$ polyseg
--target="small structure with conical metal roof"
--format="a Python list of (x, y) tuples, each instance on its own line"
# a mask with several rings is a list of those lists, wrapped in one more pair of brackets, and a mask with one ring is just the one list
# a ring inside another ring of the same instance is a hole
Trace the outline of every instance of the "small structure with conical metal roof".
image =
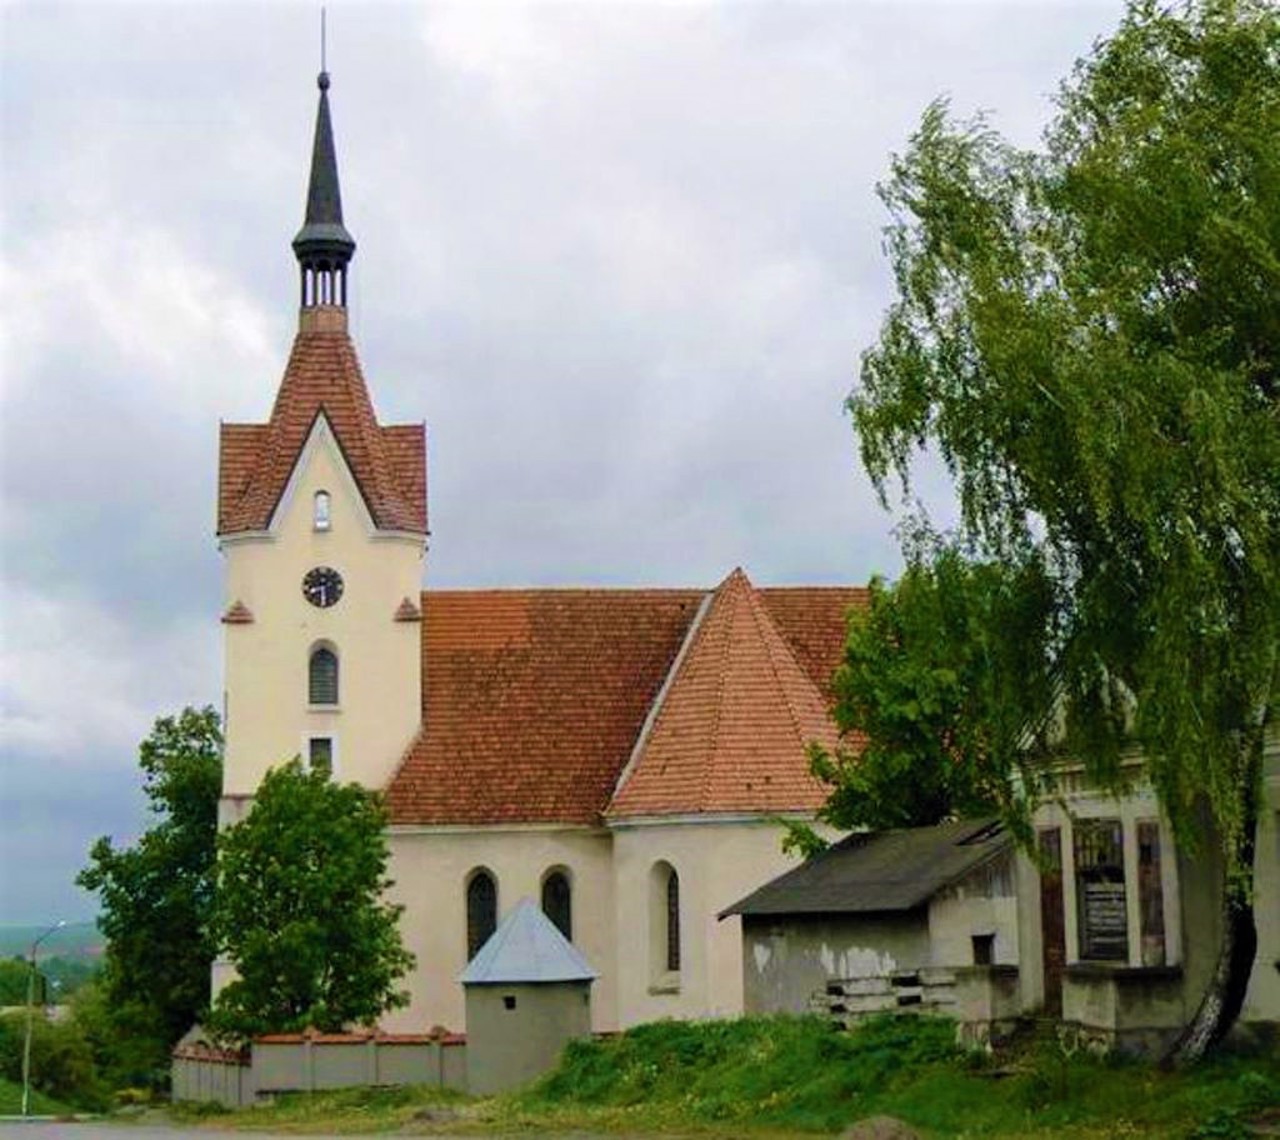
[(572, 1039), (591, 1034), (590, 987), (598, 974), (529, 897), (518, 902), (459, 977), (466, 991), (468, 1089), (473, 1095), (501, 1092), (529, 1082), (555, 1066), (565, 1045)]
[(301, 269), (301, 304), (303, 308), (326, 306), (346, 307), (347, 298), (347, 268), (357, 245), (343, 223), (341, 198), (328, 95), (330, 80), (327, 71), (321, 71), (318, 77), (319, 97), (304, 225), (291, 243)]

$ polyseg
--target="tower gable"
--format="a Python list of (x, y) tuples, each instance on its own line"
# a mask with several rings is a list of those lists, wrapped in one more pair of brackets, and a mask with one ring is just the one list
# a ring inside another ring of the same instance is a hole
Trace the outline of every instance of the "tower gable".
[(379, 426), (353, 345), (344, 329), (315, 328), (323, 322), (305, 321), (296, 338), (269, 423), (221, 425), (218, 521), (218, 536), (268, 531), (318, 418), (325, 418), (376, 529), (427, 534), (425, 428), (422, 424)]

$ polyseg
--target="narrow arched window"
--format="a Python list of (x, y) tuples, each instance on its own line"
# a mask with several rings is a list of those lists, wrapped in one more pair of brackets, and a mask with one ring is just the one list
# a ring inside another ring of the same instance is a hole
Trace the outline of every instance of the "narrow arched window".
[(495, 881), (489, 872), (480, 869), (471, 877), (466, 890), (467, 926), (467, 959), (472, 959), (494, 933), (497, 923), (497, 895)]
[(542, 884), (542, 911), (559, 930), (567, 940), (572, 940), (572, 913), (571, 890), (568, 877), (564, 872), (556, 870), (547, 875)]
[(666, 970), (678, 973), (681, 967), (680, 926), (680, 893), (678, 873), (671, 867), (666, 885)]
[(339, 698), (339, 670), (337, 654), (327, 647), (321, 646), (312, 651), (309, 664), (309, 704), (314, 705), (337, 705)]
[(318, 531), (327, 531), (331, 528), (330, 497), (328, 491), (320, 490), (315, 493), (313, 500), (313, 521), (314, 529)]

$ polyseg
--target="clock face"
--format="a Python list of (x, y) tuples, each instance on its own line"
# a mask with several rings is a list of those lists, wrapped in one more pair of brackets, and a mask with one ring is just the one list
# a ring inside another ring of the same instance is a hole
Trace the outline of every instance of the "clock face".
[(326, 608), (333, 605), (341, 598), (344, 586), (342, 577), (337, 571), (329, 567), (317, 567), (307, 572), (303, 579), (302, 592), (307, 601), (320, 608)]

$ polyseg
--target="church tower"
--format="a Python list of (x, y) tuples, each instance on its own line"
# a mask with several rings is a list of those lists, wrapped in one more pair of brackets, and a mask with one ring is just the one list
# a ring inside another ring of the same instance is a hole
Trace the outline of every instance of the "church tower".
[(322, 71), (305, 220), (292, 244), (300, 272), (299, 327), (268, 423), (221, 425), (217, 533), (225, 564), (225, 763), (221, 820), (228, 824), (242, 818), (265, 771), (293, 757), (332, 771), (337, 779), (382, 788), (418, 730), (421, 713), (420, 588), (427, 533), (424, 425), (379, 425), (347, 325), (348, 267), (357, 245), (344, 225), (328, 94), (329, 75)]

